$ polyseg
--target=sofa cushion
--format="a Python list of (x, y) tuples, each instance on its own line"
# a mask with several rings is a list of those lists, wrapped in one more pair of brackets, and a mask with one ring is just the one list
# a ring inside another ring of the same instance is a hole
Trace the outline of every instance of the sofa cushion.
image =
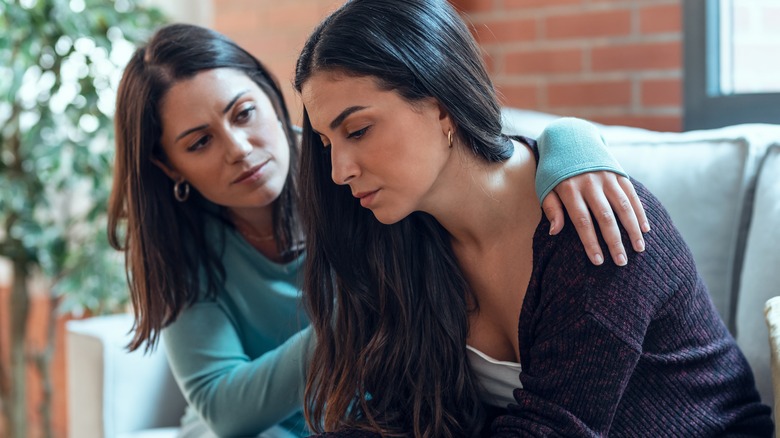
[[(664, 133), (629, 127), (598, 125), (611, 150), (626, 171), (649, 188), (664, 204), (692, 251), (699, 271), (708, 287), (714, 303), (730, 330), (734, 333), (738, 278), (742, 262), (741, 251), (747, 231), (748, 212), (743, 208), (750, 199), (749, 193), (760, 158), (770, 143), (780, 138), (780, 126), (754, 124), (682, 133)], [(544, 127), (559, 116), (536, 112), (508, 108), (503, 110), (504, 127), (507, 133), (538, 137)]]
[(740, 284), (740, 294), (737, 304), (736, 339), (752, 367), (756, 378), (756, 382), (764, 402), (771, 405), (773, 398), (770, 365), (770, 352), (767, 345), (768, 331), (761, 317), (766, 301), (775, 296), (780, 295), (780, 143), (770, 148), (761, 166), (755, 192), (752, 217), (746, 242), (744, 262)]

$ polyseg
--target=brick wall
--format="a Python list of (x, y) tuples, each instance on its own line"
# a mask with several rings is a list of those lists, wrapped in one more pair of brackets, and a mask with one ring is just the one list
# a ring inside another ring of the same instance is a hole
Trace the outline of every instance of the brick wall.
[[(622, 124), (660, 130), (681, 130), (682, 76), (681, 0), (451, 0), (471, 24), (476, 38), (484, 50), (486, 62), (505, 105), (587, 118), (609, 124)], [(340, 4), (341, 0), (262, 0), (214, 0), (214, 27), (237, 41), (269, 65), (282, 82), (295, 119), (299, 119), (301, 107), (290, 84), (297, 53), (313, 26), (329, 12)]]
[(564, 115), (574, 115), (610, 124), (622, 124), (661, 130), (681, 130), (682, 41), (680, 0), (454, 0), (473, 27), (476, 38), (485, 51), (487, 64), (505, 105), (527, 108)]
[[(681, 10), (680, 0), (452, 0), (472, 25), (475, 35), (485, 52), (485, 59), (505, 105), (587, 118), (609, 124), (622, 124), (660, 130), (680, 130), (682, 113), (682, 65)], [(269, 65), (282, 82), (295, 119), (299, 118), (301, 107), (290, 84), (297, 52), (314, 25), (341, 2), (337, 0), (263, 0), (214, 0), (214, 27), (236, 40)]]

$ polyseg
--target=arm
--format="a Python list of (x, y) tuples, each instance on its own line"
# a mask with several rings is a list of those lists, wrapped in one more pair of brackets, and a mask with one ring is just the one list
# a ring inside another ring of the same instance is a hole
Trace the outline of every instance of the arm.
[(606, 143), (596, 127), (590, 123), (576, 118), (562, 118), (550, 124), (539, 137), (538, 144), (540, 159), (537, 172), (536, 189), (546, 215), (551, 223), (550, 234), (558, 234), (564, 225), (563, 203), (566, 207), (592, 263), (599, 265), (603, 262), (603, 256), (591, 218), (591, 211), (596, 218), (613, 260), (620, 266), (627, 264), (627, 257), (613, 211), (617, 211), (618, 217), (628, 233), (634, 250), (640, 252), (644, 250), (642, 231), (649, 232), (649, 225), (643, 208), (627, 175), (606, 148)]
[(285, 343), (253, 360), (249, 359), (242, 346), (237, 331), (226, 314), (216, 302), (199, 302), (184, 311), (174, 323), (163, 331), (167, 353), (176, 379), (186, 398), (215, 433), (220, 436), (238, 436), (255, 435), (283, 420), (301, 408), (309, 354), (314, 336), (310, 328), (291, 336)]

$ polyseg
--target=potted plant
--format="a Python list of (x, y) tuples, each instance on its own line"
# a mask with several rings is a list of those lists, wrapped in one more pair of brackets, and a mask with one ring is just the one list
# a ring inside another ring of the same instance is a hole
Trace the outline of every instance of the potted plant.
[[(9, 301), (10, 351), (0, 354), (10, 356), (10, 369), (0, 359), (0, 402), (2, 413), (0, 435), (17, 438), (27, 438), (25, 370), (29, 362), (37, 367), (43, 377), (44, 394), (42, 407), (45, 435), (50, 436), (51, 389), (49, 368), (53, 350), (55, 315), (63, 309), (101, 313), (122, 309), (127, 300), (126, 282), (121, 258), (107, 245), (105, 214), (110, 185), (113, 148), (112, 119), (115, 91), (122, 69), (137, 42), (144, 40), (164, 19), (159, 11), (140, 7), (130, 0), (0, 0), (0, 254), (12, 264), (13, 284)], [(48, 298), (51, 302), (48, 347), (38, 351), (30, 351), (24, 346), (30, 305), (30, 281), (33, 276), (45, 279)]]

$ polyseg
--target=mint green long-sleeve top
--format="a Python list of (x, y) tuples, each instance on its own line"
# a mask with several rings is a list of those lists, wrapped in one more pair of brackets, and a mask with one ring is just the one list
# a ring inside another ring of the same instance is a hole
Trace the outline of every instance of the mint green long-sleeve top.
[[(309, 353), (313, 347), (313, 333), (306, 327), (307, 319), (300, 303), (300, 285), (303, 256), (287, 264), (278, 264), (270, 261), (254, 249), (234, 230), (214, 221), (209, 225), (209, 236), (214, 242), (224, 246), (221, 261), (225, 269), (225, 278), (215, 299), (202, 299), (183, 311), (175, 322), (163, 330), (166, 351), (175, 377), (189, 404), (218, 436), (253, 436), (278, 423), (295, 434), (306, 435), (301, 408)], [(538, 144), (540, 155), (536, 181), (537, 194), (541, 200), (562, 180), (589, 171), (606, 170), (625, 175), (619, 165), (609, 153), (597, 128), (589, 123), (578, 119), (564, 118), (551, 123), (540, 136)]]

